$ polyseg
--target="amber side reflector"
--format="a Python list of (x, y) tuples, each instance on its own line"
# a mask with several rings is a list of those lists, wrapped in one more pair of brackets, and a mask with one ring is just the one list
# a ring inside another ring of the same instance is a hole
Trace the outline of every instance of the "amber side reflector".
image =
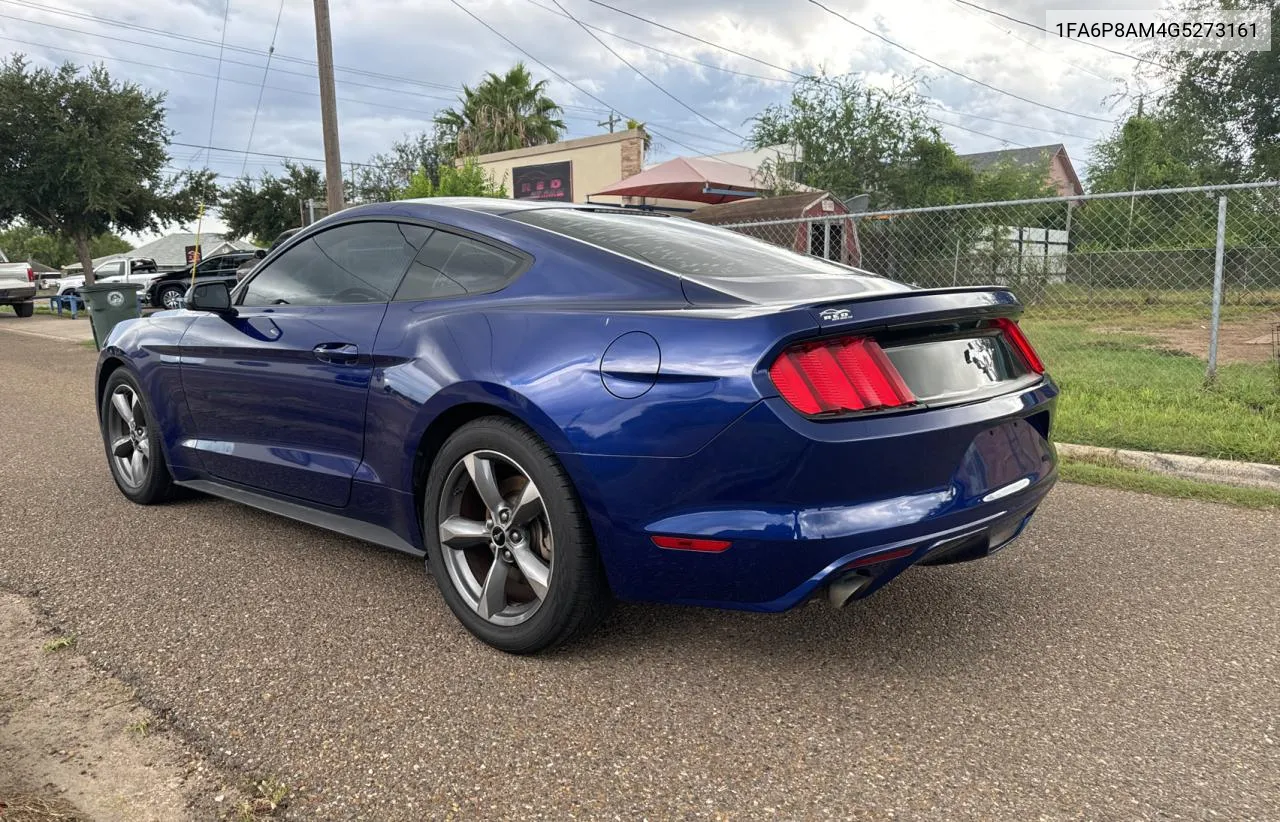
[(731, 541), (723, 540), (669, 536), (652, 536), (652, 542), (657, 546), (665, 549), (689, 551), (717, 553), (728, 549), (731, 545)]

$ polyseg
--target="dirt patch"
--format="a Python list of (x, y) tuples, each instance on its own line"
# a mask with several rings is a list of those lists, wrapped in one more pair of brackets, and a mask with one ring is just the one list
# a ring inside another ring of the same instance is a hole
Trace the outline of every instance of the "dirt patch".
[[(1243, 363), (1267, 363), (1275, 361), (1277, 355), (1273, 346), (1274, 327), (1280, 320), (1280, 314), (1269, 318), (1226, 321), (1220, 325), (1218, 364)], [(1210, 338), (1210, 327), (1208, 321), (1190, 321), (1185, 325), (1176, 327), (1143, 325), (1139, 318), (1132, 325), (1099, 327), (1093, 329), (1096, 333), (1111, 334), (1138, 334), (1160, 340), (1160, 344), (1154, 347), (1178, 351), (1207, 361)]]
[(239, 791), (227, 789), (228, 782), (178, 737), (166, 731), (160, 718), (139, 704), (130, 688), (100, 671), (75, 651), (74, 639), (43, 631), (29, 602), (16, 594), (0, 593), (0, 659), (4, 660), (0, 686), (0, 822), (44, 822), (99, 819), (160, 820), (211, 819), (227, 815), (244, 800)]

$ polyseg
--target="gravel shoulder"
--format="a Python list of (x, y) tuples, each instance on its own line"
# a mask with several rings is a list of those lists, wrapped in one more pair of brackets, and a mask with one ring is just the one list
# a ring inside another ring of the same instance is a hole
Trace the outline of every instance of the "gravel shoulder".
[(43, 628), (28, 598), (0, 592), (0, 659), (5, 660), (0, 686), (0, 820), (17, 820), (126, 819), (138, 822), (209, 819), (237, 805), (241, 796), (184, 741), (166, 730), (163, 720), (140, 703), (132, 689), (92, 665), (75, 650), (73, 640)]
[[(76, 345), (5, 333), (0, 326), (0, 419), (31, 421), (34, 433), (0, 449), (0, 589), (29, 594), (58, 629), (77, 634), (75, 652), (122, 682), (205, 762), (241, 783), (272, 774), (292, 787), (286, 817), (325, 820), (704, 818), (999, 820), (1280, 819), (1280, 562), (1280, 514), (1066, 484), (1054, 491), (1020, 543), (981, 563), (911, 571), (879, 594), (841, 612), (817, 604), (778, 616), (624, 604), (601, 632), (560, 652), (535, 659), (509, 658), (472, 640), (451, 616), (417, 560), (219, 500), (200, 498), (144, 509), (124, 501), (107, 475), (91, 402), (93, 354)], [(25, 698), (44, 700), (61, 671), (16, 689)], [(60, 712), (55, 701), (41, 716), (51, 723)]]

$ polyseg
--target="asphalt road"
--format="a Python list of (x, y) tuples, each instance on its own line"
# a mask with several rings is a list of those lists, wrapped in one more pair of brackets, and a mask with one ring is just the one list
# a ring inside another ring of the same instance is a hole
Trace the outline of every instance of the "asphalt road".
[(0, 587), (35, 594), (54, 620), (79, 635), (78, 649), (140, 689), (143, 698), (221, 764), (249, 775), (276, 774), (295, 788), (291, 814), (307, 819), (546, 818), (1202, 819), (1280, 819), (1280, 515), (1075, 486), (1057, 488), (1020, 544), (982, 563), (911, 571), (879, 595), (841, 612), (816, 604), (780, 617), (629, 604), (588, 641), (539, 659), (505, 657), (472, 640), (450, 615), (417, 560), (222, 501), (199, 499), (144, 509), (124, 501), (108, 477), (90, 398), (93, 353), (82, 347), (7, 332), (0, 316), (0, 506)]

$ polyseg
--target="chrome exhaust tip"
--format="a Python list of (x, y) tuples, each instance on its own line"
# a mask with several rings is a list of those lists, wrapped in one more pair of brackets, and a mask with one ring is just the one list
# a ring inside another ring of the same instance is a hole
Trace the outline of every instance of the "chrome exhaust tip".
[(873, 579), (869, 576), (856, 572), (849, 572), (827, 585), (827, 599), (834, 608), (842, 608), (857, 594), (869, 585)]

